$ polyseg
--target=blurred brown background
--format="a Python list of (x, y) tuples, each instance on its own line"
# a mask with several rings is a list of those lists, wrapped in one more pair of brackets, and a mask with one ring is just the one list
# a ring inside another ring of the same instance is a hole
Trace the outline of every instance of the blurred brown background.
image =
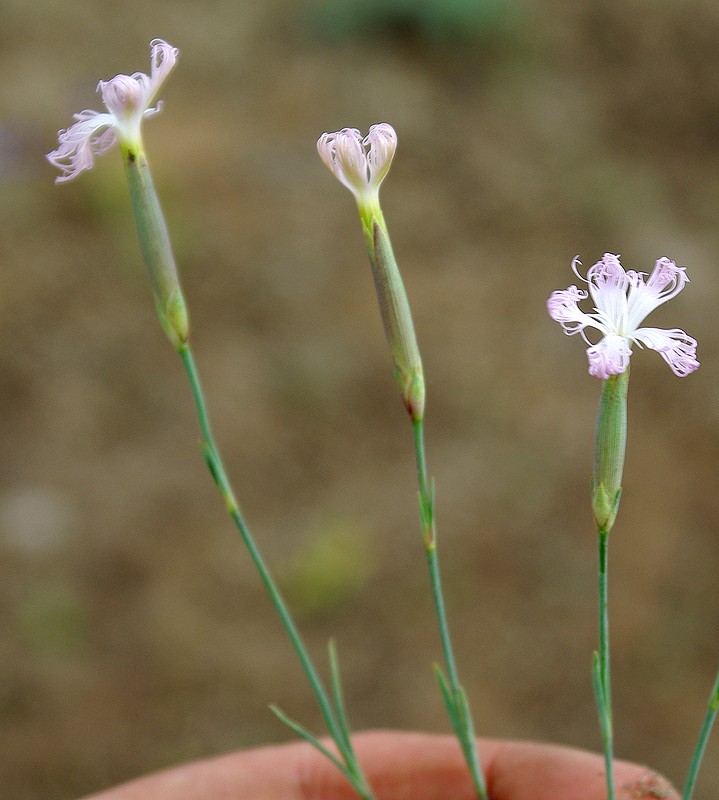
[[(197, 453), (198, 428), (180, 364), (160, 331), (146, 284), (117, 150), (69, 186), (53, 186), (54, 170), (42, 159), (76, 110), (100, 107), (94, 84), (119, 72), (149, 69), (149, 39), (159, 35), (181, 49), (181, 60), (162, 93), (166, 109), (146, 125), (146, 142), (170, 226), (191, 310), (194, 344), (219, 439), (246, 514), (299, 619), (308, 644), (324, 669), (327, 638), (338, 640), (353, 726), (449, 730), (429, 666), (440, 657), (418, 528), (409, 426), (394, 387), (353, 199), (321, 165), (314, 144), (322, 131), (388, 120), (399, 132), (399, 152), (383, 190), (384, 208), (413, 307), (428, 378), (428, 459), (436, 479), (440, 550), (459, 663), (481, 734), (551, 740), (599, 748), (589, 671), (595, 633), (595, 544), (588, 506), (593, 419), (600, 383), (587, 375), (584, 349), (545, 316), (547, 294), (572, 282), (569, 261), (578, 253), (587, 267), (607, 251), (621, 253), (625, 266), (648, 271), (662, 254), (688, 266), (692, 284), (650, 324), (682, 327), (700, 340), (701, 371), (680, 381), (654, 352), (634, 354), (625, 496), (610, 550), (616, 751), (683, 780), (719, 655), (718, 431), (719, 173), (719, 4), (705, 1), (346, 0), (226, 2), (0, 0), (0, 785), (6, 798), (65, 800), (184, 759), (291, 737), (266, 708), (271, 701), (319, 732), (322, 724), (293, 655)], [(719, 742), (709, 748), (698, 797), (718, 798)]]

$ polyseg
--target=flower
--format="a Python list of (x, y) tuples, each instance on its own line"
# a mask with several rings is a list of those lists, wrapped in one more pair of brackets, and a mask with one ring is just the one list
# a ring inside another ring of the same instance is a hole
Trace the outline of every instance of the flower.
[(379, 201), (379, 187), (389, 171), (397, 146), (397, 135), (392, 126), (385, 122), (371, 126), (365, 139), (356, 128), (345, 128), (333, 133), (323, 133), (317, 141), (318, 152), (325, 165), (355, 196), (367, 247), (385, 333), (393, 359), (395, 377), (406, 407), (414, 423), (421, 420), (424, 414), (425, 392), (423, 369), (409, 303)]
[(397, 136), (392, 126), (386, 123), (371, 125), (367, 136), (363, 139), (359, 130), (352, 128), (345, 128), (335, 133), (323, 133), (317, 143), (317, 149), (322, 160), (328, 168), (353, 194), (360, 205), (377, 205), (379, 188), (390, 168), (397, 144)]
[(151, 67), (150, 76), (139, 72), (129, 75), (120, 74), (107, 81), (99, 81), (98, 88), (108, 112), (84, 110), (74, 115), (75, 123), (58, 133), (59, 147), (45, 157), (64, 174), (56, 178), (57, 183), (72, 180), (81, 172), (93, 166), (94, 157), (107, 151), (118, 142), (131, 146), (141, 147), (141, 125), (143, 118), (151, 116), (160, 111), (162, 103), (158, 102), (154, 108), (150, 106), (163, 82), (175, 65), (179, 51), (161, 39), (152, 39), (151, 44)]
[[(664, 256), (657, 260), (651, 275), (630, 270), (625, 271), (616, 255), (605, 253), (601, 260), (588, 269), (586, 278), (582, 278), (577, 269), (581, 264), (576, 257), (571, 263), (575, 274), (588, 285), (588, 292), (574, 285), (551, 294), (546, 306), (550, 317), (559, 323), (568, 335), (579, 333), (588, 345), (589, 373), (602, 379), (623, 373), (628, 367), (632, 343), (657, 351), (677, 376), (683, 377), (700, 367), (696, 357), (697, 341), (680, 329), (664, 329), (639, 326), (649, 314), (660, 305), (677, 295), (688, 281), (684, 267), (678, 267), (675, 262)], [(584, 313), (577, 304), (590, 295), (595, 305), (594, 313)], [(591, 343), (584, 331), (591, 326), (603, 334), (603, 338), (596, 344)]]

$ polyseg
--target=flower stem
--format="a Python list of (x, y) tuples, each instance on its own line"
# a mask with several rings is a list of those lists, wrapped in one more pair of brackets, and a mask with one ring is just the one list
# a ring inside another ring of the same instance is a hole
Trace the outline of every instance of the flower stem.
[(420, 518), (433, 598), (446, 670), (446, 677), (440, 668), (436, 669), (437, 677), (452, 725), (462, 750), (479, 800), (488, 800), (488, 793), (477, 750), (472, 716), (464, 689), (460, 684), (446, 615), (437, 550), (437, 539), (434, 515), (434, 494), (427, 477), (423, 419), (412, 419), (418, 482)]
[[(190, 345), (185, 343), (178, 351), (189, 380), (197, 412), (203, 439), (202, 451), (214, 480), (225, 502), (228, 512), (233, 520), (286, 631), (314, 693), (327, 727), (343, 759), (343, 763), (329, 756), (345, 775), (363, 800), (375, 800), (364, 776), (346, 732), (346, 723), (342, 707), (334, 709), (322, 682), (313, 664), (285, 602), (270, 573), (259, 551), (241, 512), (228, 479), (220, 453), (215, 442), (199, 377)], [(327, 756), (329, 752), (295, 723), (279, 712), (278, 716), (307, 738)], [(336, 661), (333, 661), (333, 674), (337, 672)]]
[(614, 800), (615, 795), (613, 767), (613, 731), (611, 693), (609, 632), (607, 600), (608, 578), (607, 562), (609, 529), (598, 529), (599, 553), (599, 599), (598, 603), (599, 613), (599, 651), (595, 655), (593, 672), (594, 678), (594, 689), (604, 753), (608, 800)]
[(622, 374), (609, 376), (603, 383), (597, 412), (595, 432), (594, 465), (592, 480), (592, 508), (598, 539), (598, 607), (599, 651), (594, 653), (592, 673), (594, 692), (604, 753), (608, 800), (614, 800), (615, 794), (613, 766), (613, 730), (611, 692), (608, 605), (608, 541), (618, 510), (622, 492), (622, 477), (625, 457), (627, 428), (627, 402), (629, 371), (628, 366)]
[(712, 728), (719, 709), (719, 672), (718, 672), (710, 694), (705, 717), (699, 736), (682, 795), (682, 800), (691, 800), (698, 773)]

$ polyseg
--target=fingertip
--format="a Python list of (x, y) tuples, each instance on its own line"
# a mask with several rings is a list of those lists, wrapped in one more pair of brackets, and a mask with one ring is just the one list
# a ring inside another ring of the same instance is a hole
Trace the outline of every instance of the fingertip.
[(670, 783), (666, 778), (648, 767), (628, 762), (621, 761), (615, 763), (615, 782), (617, 789), (617, 800), (679, 800), (680, 794)]
[[(491, 800), (594, 800), (606, 796), (606, 777), (603, 757), (574, 748), (525, 742), (487, 742), (485, 761)], [(614, 780), (617, 800), (679, 800), (679, 794), (666, 779), (645, 766), (618, 760), (614, 766)]]

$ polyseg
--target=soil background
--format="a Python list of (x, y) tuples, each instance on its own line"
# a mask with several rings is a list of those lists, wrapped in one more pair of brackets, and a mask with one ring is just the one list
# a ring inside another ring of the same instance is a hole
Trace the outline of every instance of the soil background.
[[(549, 740), (599, 749), (589, 667), (595, 641), (596, 552), (588, 501), (594, 413), (601, 383), (587, 375), (584, 348), (545, 315), (548, 293), (572, 283), (571, 258), (591, 266), (605, 251), (621, 253), (625, 267), (646, 271), (664, 254), (687, 266), (691, 284), (649, 324), (683, 328), (699, 340), (700, 371), (678, 380), (655, 352), (636, 352), (632, 359), (629, 442), (622, 506), (609, 551), (617, 755), (646, 762), (682, 782), (719, 658), (719, 325), (719, 5), (714, 0), (438, 1), (343, 0), (308, 2), (0, 0), (0, 587), (0, 786), (7, 799), (67, 800), (188, 758), (292, 738), (267, 709), (272, 702), (319, 733), (322, 723), (293, 654), (198, 454), (199, 432), (181, 366), (157, 323), (136, 240), (120, 158), (114, 150), (74, 182), (54, 187), (55, 172), (43, 158), (76, 111), (101, 107), (95, 84), (119, 72), (148, 71), (150, 38), (161, 36), (182, 50), (178, 66), (162, 91), (164, 111), (145, 125), (145, 141), (175, 247), (191, 312), (193, 340), (217, 435), (246, 515), (322, 669), (329, 637), (337, 642), (353, 726), (449, 731), (430, 665), (440, 657), (417, 519), (411, 434), (392, 376), (352, 196), (323, 168), (314, 147), (322, 131), (387, 121), (398, 131), (399, 147), (382, 202), (412, 304), (428, 380), (427, 448), (436, 487), (441, 560), (458, 661), (481, 735)], [(719, 743), (711, 741), (697, 797), (719, 799)]]

